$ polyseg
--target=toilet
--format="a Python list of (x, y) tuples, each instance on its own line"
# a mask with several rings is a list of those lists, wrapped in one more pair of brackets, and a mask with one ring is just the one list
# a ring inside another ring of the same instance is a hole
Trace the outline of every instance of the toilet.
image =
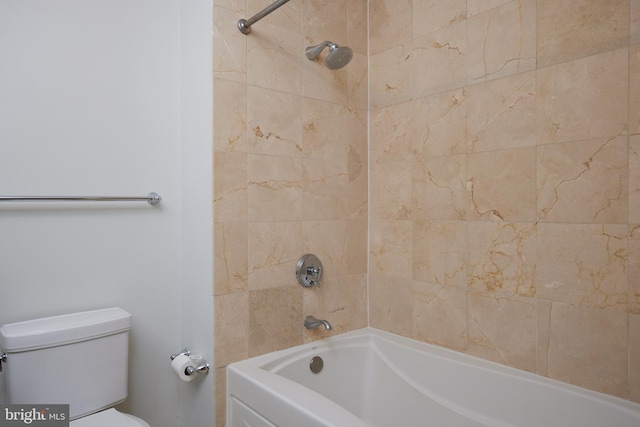
[(128, 357), (128, 339), (132, 315), (119, 307), (110, 308), (38, 319), (4, 325), (0, 329), (0, 356), (4, 354), (1, 375), (5, 376), (6, 399), (8, 404), (69, 404), (70, 427), (149, 427), (148, 423), (137, 417), (117, 411), (113, 406), (124, 401), (127, 395)]

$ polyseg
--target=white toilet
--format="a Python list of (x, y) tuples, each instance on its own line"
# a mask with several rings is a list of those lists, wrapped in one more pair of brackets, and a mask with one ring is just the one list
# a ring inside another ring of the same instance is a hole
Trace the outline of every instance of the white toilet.
[(26, 404), (70, 404), (70, 427), (150, 427), (145, 421), (131, 415), (120, 412), (111, 407), (125, 400), (127, 393), (128, 359), (128, 337), (131, 324), (131, 314), (120, 308), (105, 309), (45, 318), (3, 325), (0, 329), (0, 357), (4, 351), (6, 357), (2, 365), (5, 382), (7, 403)]

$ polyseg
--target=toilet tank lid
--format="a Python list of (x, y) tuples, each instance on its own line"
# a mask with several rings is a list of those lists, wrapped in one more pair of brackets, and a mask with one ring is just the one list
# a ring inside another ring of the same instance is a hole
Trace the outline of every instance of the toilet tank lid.
[(100, 337), (126, 331), (131, 328), (131, 314), (118, 307), (109, 308), (24, 321), (5, 325), (0, 328), (0, 347), (7, 353), (32, 350), (40, 348), (56, 346)]

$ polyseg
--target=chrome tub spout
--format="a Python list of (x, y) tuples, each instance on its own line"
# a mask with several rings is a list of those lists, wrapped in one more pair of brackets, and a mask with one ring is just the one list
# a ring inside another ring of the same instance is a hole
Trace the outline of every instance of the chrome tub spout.
[(304, 321), (304, 327), (307, 329), (312, 330), (310, 329), (315, 329), (321, 326), (324, 326), (326, 330), (331, 330), (332, 328), (331, 324), (326, 320), (324, 320), (318, 319), (313, 316), (307, 316)]

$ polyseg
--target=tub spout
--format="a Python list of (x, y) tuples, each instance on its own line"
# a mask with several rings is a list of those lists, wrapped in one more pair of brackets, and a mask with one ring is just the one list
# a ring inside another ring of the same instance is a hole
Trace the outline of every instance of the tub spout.
[(331, 330), (332, 328), (331, 324), (326, 320), (324, 320), (318, 319), (313, 316), (307, 316), (304, 321), (304, 327), (307, 329), (315, 329), (319, 327), (320, 326), (324, 326), (326, 330)]

